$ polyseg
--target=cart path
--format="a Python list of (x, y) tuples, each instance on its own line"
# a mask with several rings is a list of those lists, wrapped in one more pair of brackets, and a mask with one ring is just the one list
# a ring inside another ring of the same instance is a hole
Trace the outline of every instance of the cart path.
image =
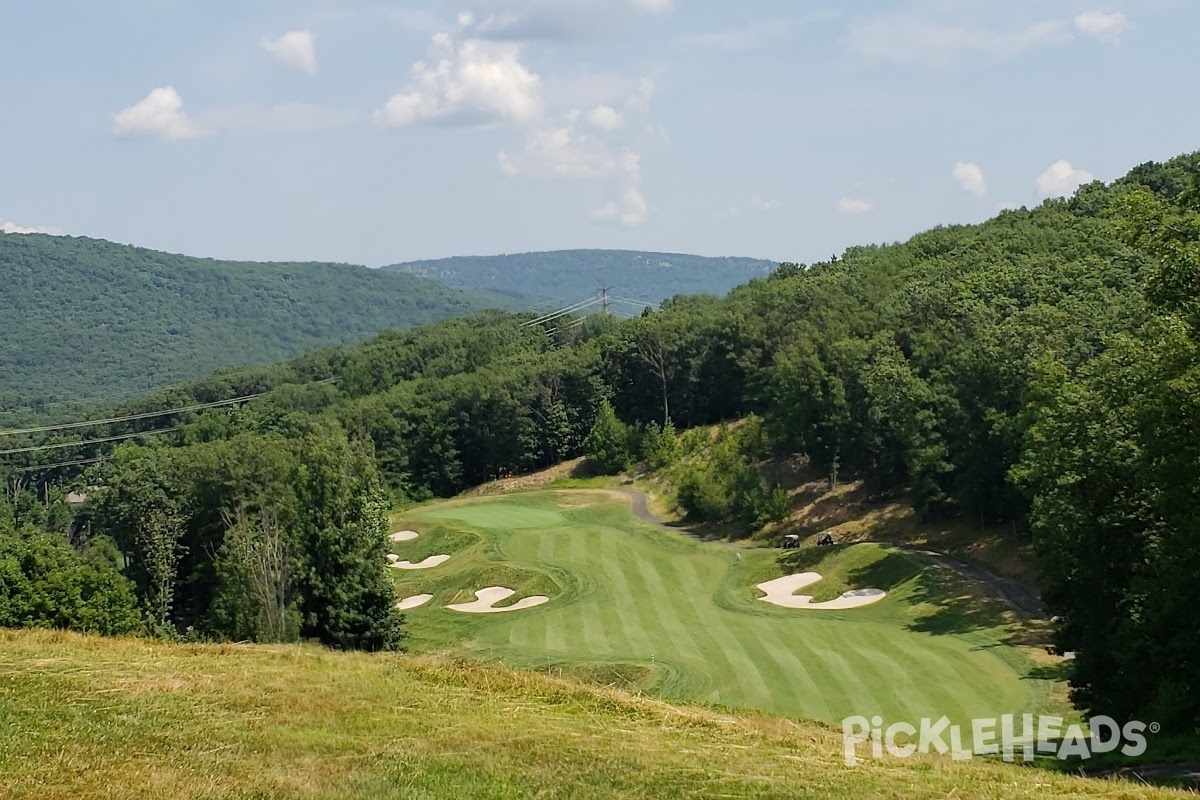
[[(995, 575), (957, 560), (946, 554), (919, 547), (904, 545), (890, 545), (911, 554), (922, 556), (965, 577), (992, 587), (1013, 606), (1030, 616), (1045, 617), (1047, 610), (1036, 592), (1015, 582)], [(641, 491), (625, 488), (618, 488), (620, 493), (630, 498), (634, 515), (643, 521), (663, 529), (678, 532), (705, 541), (733, 548), (740, 547), (735, 543), (723, 540), (708, 539), (686, 526), (668, 524), (656, 517), (649, 509), (647, 495)]]

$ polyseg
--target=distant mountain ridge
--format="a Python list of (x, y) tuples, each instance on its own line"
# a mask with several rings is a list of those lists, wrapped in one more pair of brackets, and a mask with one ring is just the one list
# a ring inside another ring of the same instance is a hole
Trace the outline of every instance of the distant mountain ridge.
[(706, 294), (723, 295), (736, 286), (755, 278), (767, 275), (778, 266), (777, 262), (751, 258), (723, 257), (714, 258), (682, 254), (617, 250), (582, 249), (487, 256), (470, 256), (408, 262), (382, 267), (386, 271), (394, 271), (436, 280), (448, 286), (501, 293), (534, 303), (554, 305), (571, 303), (593, 295), (602, 284), (634, 299), (655, 304), (678, 294)]
[(217, 369), (271, 363), (323, 346), (359, 342), (389, 327), (402, 328), (470, 313), (488, 307), (514, 308), (511, 298), (459, 290), (422, 278), (343, 264), (230, 262), (176, 255), (94, 239), (41, 235), (0, 234), (0, 410), (77, 398), (137, 390), (209, 374)]

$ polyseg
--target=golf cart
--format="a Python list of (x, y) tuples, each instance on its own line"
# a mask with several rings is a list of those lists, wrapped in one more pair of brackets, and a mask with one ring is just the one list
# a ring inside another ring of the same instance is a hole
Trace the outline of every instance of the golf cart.
[(798, 549), (800, 545), (800, 537), (794, 534), (790, 534), (783, 537), (782, 545), (782, 549), (786, 550), (791, 549)]

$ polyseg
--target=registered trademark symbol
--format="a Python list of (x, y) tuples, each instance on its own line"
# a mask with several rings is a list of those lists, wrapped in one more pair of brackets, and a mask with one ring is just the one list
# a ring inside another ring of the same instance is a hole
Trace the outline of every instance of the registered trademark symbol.
[(1152, 722), (1149, 726), (1149, 731), (1153, 734), (1158, 734), (1161, 729), (1161, 725), (1157, 722)]

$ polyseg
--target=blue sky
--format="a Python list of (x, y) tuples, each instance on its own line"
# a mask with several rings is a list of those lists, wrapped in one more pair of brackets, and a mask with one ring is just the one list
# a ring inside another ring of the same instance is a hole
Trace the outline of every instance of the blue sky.
[(377, 265), (419, 258), (581, 247), (629, 248), (813, 262), (855, 244), (894, 241), (936, 224), (981, 221), (1008, 205), (1033, 205), (1093, 177), (1110, 181), (1140, 162), (1165, 159), (1200, 147), (1200, 106), (1193, 101), (1200, 5), (1190, 0), (1005, 0), (871, 0), (857, 3), (702, 0), (470, 0), (397, 3), (341, 0), (46, 0), (0, 0), (0, 164), (0, 225), (10, 231), (45, 229), (203, 256), (265, 260), (334, 260)]

